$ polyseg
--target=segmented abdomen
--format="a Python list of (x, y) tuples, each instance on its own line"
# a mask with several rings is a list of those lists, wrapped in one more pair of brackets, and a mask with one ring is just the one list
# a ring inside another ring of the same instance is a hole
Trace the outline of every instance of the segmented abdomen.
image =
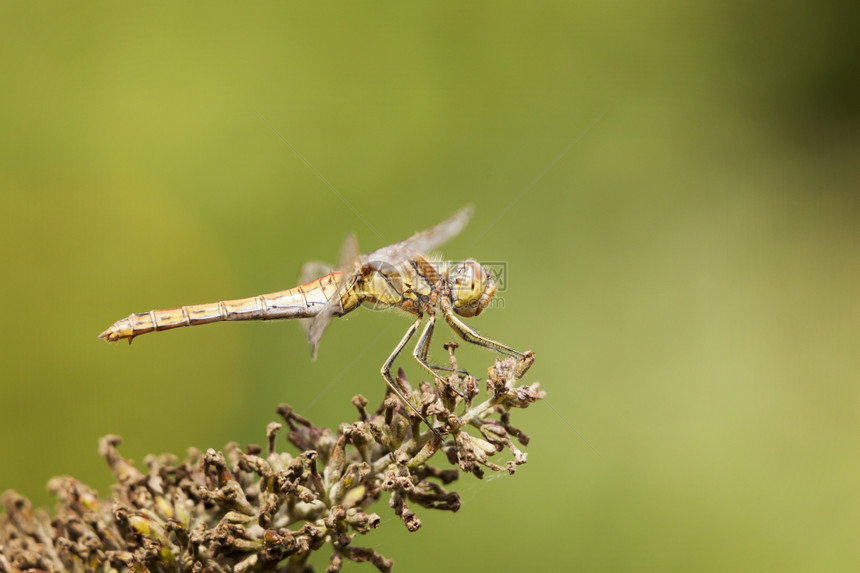
[(150, 332), (224, 321), (265, 320), (314, 317), (333, 299), (337, 307), (336, 316), (343, 315), (357, 307), (360, 302), (352, 288), (339, 289), (344, 276), (342, 272), (333, 272), (325, 276), (295, 288), (248, 298), (185, 306), (175, 309), (155, 310), (145, 313), (136, 313), (118, 321), (98, 336), (110, 342), (126, 339), (130, 342), (134, 337)]

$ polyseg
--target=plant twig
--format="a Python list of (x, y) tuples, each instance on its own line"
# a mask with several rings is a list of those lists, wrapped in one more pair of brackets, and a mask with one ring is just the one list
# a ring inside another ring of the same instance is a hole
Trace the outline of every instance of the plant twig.
[[(410, 532), (422, 527), (413, 506), (457, 512), (461, 502), (458, 494), (442, 487), (458, 479), (458, 468), (481, 479), (485, 470), (513, 472), (527, 457), (514, 443), (528, 444), (528, 436), (509, 424), (510, 409), (523, 408), (545, 396), (536, 384), (515, 386), (533, 362), (533, 354), (497, 361), (488, 370), (487, 399), (473, 406), (479, 388), (476, 379), (459, 371), (454, 355), (456, 344), (448, 344), (451, 366), (447, 388), (424, 382), (413, 388), (401, 370), (398, 379), (404, 394), (444, 438), (442, 444), (432, 430), (423, 426), (417, 414), (389, 395), (372, 414), (363, 395), (353, 397), (359, 420), (341, 424), (337, 431), (317, 427), (283, 403), (277, 410), (284, 423), (270, 423), (266, 428), (267, 449), (252, 445), (242, 450), (233, 442), (221, 452), (191, 450), (181, 463), (171, 455), (146, 456), (147, 473), (119, 454), (120, 437), (108, 435), (100, 440), (100, 450), (117, 480), (111, 496), (101, 499), (88, 487), (68, 475), (51, 479), (48, 487), (60, 500), (54, 518), (11, 489), (1, 495), (5, 511), (0, 517), (0, 571), (44, 570), (49, 571), (310, 571), (309, 556), (327, 546), (332, 553), (326, 571), (339, 571), (345, 560), (370, 563), (380, 571), (390, 571), (394, 563), (371, 548), (353, 545), (354, 538), (379, 527), (381, 518), (368, 510), (386, 492), (389, 504)], [(296, 453), (276, 450), (277, 436), (284, 430)], [(453, 468), (442, 469), (428, 464), (440, 450)], [(491, 461), (506, 450), (512, 458), (503, 465)]]

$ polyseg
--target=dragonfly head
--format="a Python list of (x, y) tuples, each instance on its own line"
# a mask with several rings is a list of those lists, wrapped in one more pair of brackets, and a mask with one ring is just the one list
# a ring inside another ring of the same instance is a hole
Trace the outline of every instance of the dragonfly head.
[(454, 312), (463, 317), (472, 317), (478, 315), (485, 309), (496, 292), (496, 284), (491, 271), (481, 266), (477, 261), (470, 259), (463, 262), (457, 263), (448, 270), (448, 283)]

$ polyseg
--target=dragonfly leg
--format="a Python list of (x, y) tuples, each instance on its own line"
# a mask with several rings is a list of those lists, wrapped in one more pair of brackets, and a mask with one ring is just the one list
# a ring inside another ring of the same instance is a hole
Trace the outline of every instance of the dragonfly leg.
[(423, 317), (418, 317), (409, 328), (392, 353), (385, 362), (381, 369), (381, 373), (388, 386), (403, 403), (415, 412), (441, 442), (442, 438), (441, 434), (436, 430), (413, 404), (405, 397), (400, 389), (395, 383), (391, 375), (390, 369), (394, 361), (418, 329)]
[(421, 334), (413, 352), (413, 356), (417, 362), (439, 381), (444, 384), (446, 383), (445, 379), (438, 374), (434, 369), (441, 369), (441, 367), (428, 364), (427, 359), (429, 348), (433, 333), (436, 319), (435, 315), (431, 315), (424, 329)]
[(524, 354), (509, 347), (501, 343), (488, 338), (481, 335), (464, 323), (454, 314), (450, 304), (443, 299), (441, 306), (444, 317), (446, 321), (455, 333), (465, 341), (511, 356), (522, 358)]
[[(427, 361), (427, 356), (429, 351), (429, 347), (435, 325), (435, 315), (431, 315), (425, 327), (413, 352), (413, 356), (415, 360), (440, 382), (443, 386), (447, 385), (450, 386), (447, 380), (438, 374), (435, 370), (445, 370), (445, 367), (429, 364)], [(463, 398), (463, 395), (453, 387), (450, 388)], [(450, 371), (452, 369), (446, 368)]]
[[(436, 371), (453, 372), (452, 368), (448, 366), (444, 366), (433, 364), (428, 364), (429, 368), (430, 368)], [(457, 369), (457, 374), (461, 376), (468, 376), (469, 372), (463, 369)], [(480, 380), (480, 378), (477, 379)]]

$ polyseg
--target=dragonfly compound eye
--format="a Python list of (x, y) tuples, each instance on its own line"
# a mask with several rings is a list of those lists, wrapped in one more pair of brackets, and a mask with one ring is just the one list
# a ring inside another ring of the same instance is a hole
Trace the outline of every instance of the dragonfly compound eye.
[(453, 267), (449, 274), (449, 283), (454, 310), (459, 316), (470, 317), (478, 315), (489, 303), (496, 291), (496, 284), (491, 272), (483, 267), (477, 262), (470, 259)]

